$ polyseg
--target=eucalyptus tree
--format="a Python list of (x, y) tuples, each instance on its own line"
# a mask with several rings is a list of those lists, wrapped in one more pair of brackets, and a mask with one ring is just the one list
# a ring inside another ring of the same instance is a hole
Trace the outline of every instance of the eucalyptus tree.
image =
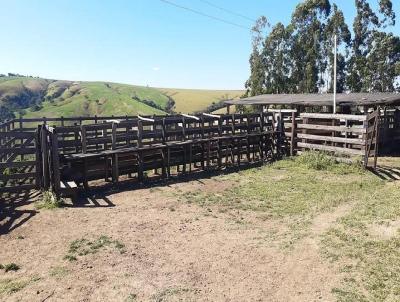
[(346, 59), (349, 55), (349, 48), (351, 44), (351, 33), (347, 25), (342, 11), (338, 8), (336, 4), (333, 4), (333, 11), (327, 22), (324, 33), (324, 57), (327, 61), (327, 68), (325, 73), (326, 77), (326, 87), (329, 92), (333, 91), (333, 80), (334, 50), (334, 37), (337, 36), (337, 45), (338, 49), (337, 62), (337, 92), (343, 92), (346, 87), (346, 81), (347, 63)]
[(253, 96), (261, 94), (264, 92), (265, 82), (265, 69), (263, 64), (262, 55), (262, 43), (264, 38), (263, 31), (269, 24), (266, 17), (262, 16), (257, 20), (255, 25), (252, 29), (252, 53), (249, 60), (251, 73), (250, 78), (246, 81), (245, 85), (246, 91), (246, 96)]
[(331, 10), (331, 5), (329, 0), (306, 0), (298, 4), (292, 16), (291, 26), (293, 31), (291, 50), (291, 56), (293, 63), (293, 67), (291, 75), (293, 88), (294, 91), (304, 93), (311, 93), (318, 92), (320, 88), (324, 85), (324, 81), (321, 75), (326, 69), (326, 62), (323, 56), (324, 38), (324, 34), (327, 18), (330, 14)]
[(267, 93), (287, 93), (291, 92), (291, 81), (290, 74), (293, 66), (290, 54), (291, 48), (292, 26), (285, 27), (282, 23), (279, 23), (274, 26), (264, 42), (264, 46), (262, 54), (265, 71), (265, 88)]
[[(395, 24), (395, 18), (396, 18), (391, 0), (378, 0), (379, 7), (377, 12), (372, 8), (368, 0), (355, 0), (356, 14), (353, 25), (354, 37), (352, 44), (352, 51), (349, 66), (348, 85), (350, 90), (354, 92), (382, 90), (386, 91), (394, 89), (385, 84), (388, 81), (395, 81), (391, 72), (384, 74), (382, 72), (382, 66), (395, 70), (396, 62), (392, 62), (394, 53), (386, 54), (383, 44), (389, 45), (395, 48), (396, 38), (391, 34), (382, 31), (382, 29)], [(378, 79), (375, 74), (380, 72)], [(379, 58), (379, 62), (373, 61)]]

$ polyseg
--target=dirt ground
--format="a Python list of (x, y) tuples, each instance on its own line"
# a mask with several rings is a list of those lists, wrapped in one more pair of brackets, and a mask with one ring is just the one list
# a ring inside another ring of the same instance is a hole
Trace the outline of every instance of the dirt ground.
[[(335, 222), (345, 209), (339, 207), (334, 212), (316, 217), (311, 229), (311, 234), (295, 244), (293, 249), (283, 250), (273, 244), (274, 236), (269, 234), (267, 230), (280, 230), (280, 223), (248, 211), (222, 211), (217, 207), (204, 207), (184, 202), (176, 196), (195, 189), (211, 192), (223, 190), (227, 183), (208, 179), (168, 185), (158, 188), (148, 188), (111, 194), (83, 205), (52, 210), (35, 210), (32, 204), (19, 207), (18, 219), (8, 224), (8, 230), (0, 236), (0, 263), (17, 263), (21, 268), (17, 272), (0, 273), (0, 281), (16, 280), (17, 286), (22, 284), (17, 291), (0, 294), (0, 300), (9, 301), (334, 301), (331, 290), (337, 282), (339, 274), (333, 266), (321, 259), (318, 250), (318, 235)], [(125, 244), (123, 253), (111, 247), (104, 248), (93, 254), (78, 256), (76, 262), (64, 259), (72, 241), (83, 238), (93, 240), (103, 235)]]

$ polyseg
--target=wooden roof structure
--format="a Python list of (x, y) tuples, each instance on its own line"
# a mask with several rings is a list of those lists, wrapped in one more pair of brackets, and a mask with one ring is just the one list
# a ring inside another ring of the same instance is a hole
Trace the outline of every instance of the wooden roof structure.
[[(329, 93), (323, 94), (267, 94), (235, 100), (229, 100), (224, 102), (226, 106), (233, 105), (271, 105), (316, 106), (333, 106), (333, 94)], [(379, 105), (383, 106), (385, 105), (400, 106), (400, 93), (341, 93), (337, 95), (336, 100), (337, 106), (370, 106)]]

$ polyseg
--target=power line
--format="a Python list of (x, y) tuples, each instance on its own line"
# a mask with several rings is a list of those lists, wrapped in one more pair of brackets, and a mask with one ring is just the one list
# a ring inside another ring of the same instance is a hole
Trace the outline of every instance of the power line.
[(184, 6), (183, 6), (167, 0), (159, 0), (170, 5), (177, 7), (181, 9), (186, 10), (199, 15), (222, 22), (226, 24), (233, 25), (233, 26), (248, 30), (251, 30), (251, 28), (232, 22), (215, 16), (210, 15), (194, 9)]
[(237, 13), (228, 9), (218, 6), (213, 3), (206, 0), (198, 0), (220, 10), (228, 13), (232, 15), (237, 16), (250, 21), (252, 22), (256, 22), (256, 20), (246, 16), (239, 13)]

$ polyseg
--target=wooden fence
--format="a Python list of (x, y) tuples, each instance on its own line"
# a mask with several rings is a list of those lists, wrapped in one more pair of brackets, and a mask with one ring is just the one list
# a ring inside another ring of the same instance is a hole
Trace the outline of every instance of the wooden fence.
[(319, 150), (352, 157), (357, 156), (362, 158), (365, 166), (376, 165), (377, 153), (387, 145), (400, 146), (400, 116), (398, 110), (378, 110), (366, 115), (355, 115), (303, 113), (299, 114), (293, 110), (273, 110), (269, 112), (249, 114), (202, 115), (138, 116), (85, 117), (17, 119), (0, 124), (0, 193), (11, 193), (34, 189), (52, 189), (57, 192), (67, 191), (78, 184), (88, 187), (91, 181), (119, 182), (121, 177), (133, 177), (142, 182), (151, 172), (166, 179), (175, 173), (187, 173), (195, 170), (220, 169), (231, 166), (239, 166), (253, 162), (279, 158), (284, 155), (295, 155), (297, 151), (310, 150)]
[(68, 126), (46, 125), (40, 127), (42, 170), (42, 189), (52, 188), (56, 193), (70, 190), (80, 184), (88, 188), (91, 181), (119, 182), (121, 177), (135, 177), (139, 181), (143, 181), (146, 175), (153, 173), (163, 178), (170, 178), (173, 169), (182, 174), (196, 170), (220, 169), (230, 166), (236, 166), (276, 158), (286, 152), (281, 150), (283, 133), (278, 129), (273, 116), (268, 113), (259, 113), (255, 114), (239, 114), (219, 115), (203, 114), (198, 116), (184, 115), (124, 118), (113, 117), (103, 118), (93, 123), (86, 123), (84, 119), (79, 124), (72, 120), (73, 124)]
[(9, 193), (18, 192), (22, 190), (28, 190), (40, 187), (41, 172), (39, 162), (40, 164), (38, 149), (38, 133), (37, 129), (32, 129), (28, 130), (23, 128), (23, 123), (17, 120), (13, 120), (0, 124), (0, 193), (8, 192)]
[(368, 166), (370, 162), (370, 158), (373, 157), (373, 166), (376, 167), (376, 163), (379, 145), (378, 131), (379, 127), (379, 109), (368, 115), (357, 115), (314, 113), (302, 113), (298, 119), (292, 118), (293, 127), (291, 132), (286, 134), (291, 137), (291, 143), (294, 149), (302, 151), (305, 150), (316, 150), (323, 151), (346, 157), (358, 157), (362, 159), (364, 166)]

